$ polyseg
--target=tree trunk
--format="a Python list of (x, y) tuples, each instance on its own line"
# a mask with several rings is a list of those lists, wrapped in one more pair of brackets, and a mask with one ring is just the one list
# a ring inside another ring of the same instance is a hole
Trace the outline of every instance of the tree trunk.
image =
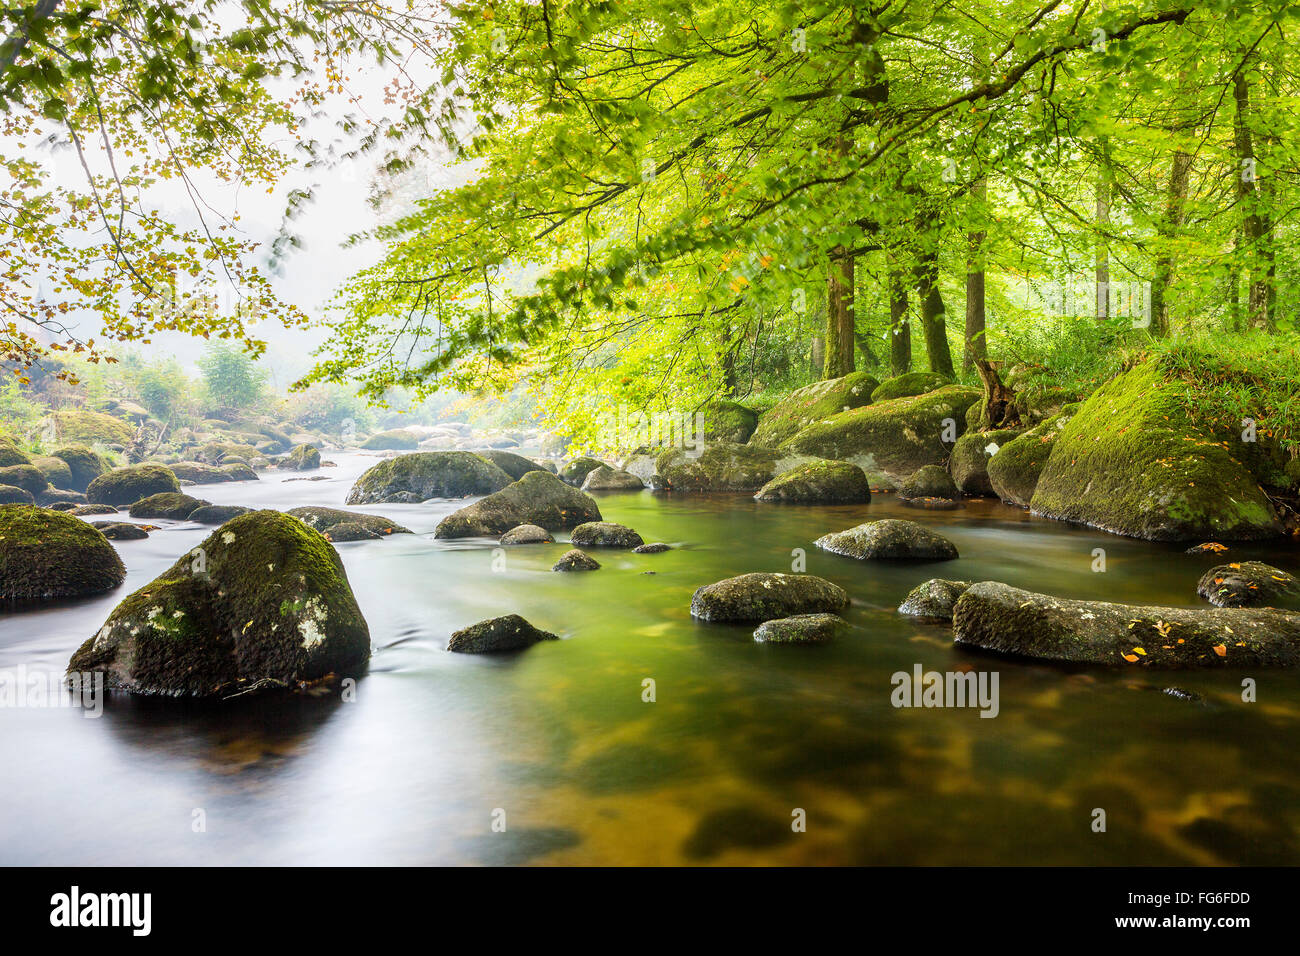
[[(985, 275), (983, 249), (986, 233), (983, 229), (969, 233), (966, 284), (966, 312), (965, 317), (963, 367), (968, 372), (979, 360), (987, 357), (985, 298)], [(987, 188), (987, 181), (983, 177), (973, 184), (971, 192), (977, 207), (981, 211)]]
[(910, 321), (908, 317), (908, 297), (907, 286), (898, 270), (890, 269), (889, 274), (890, 296), (890, 359), (892, 375), (900, 375), (911, 371), (912, 359), (912, 350)]
[(826, 379), (838, 378), (854, 372), (854, 332), (855, 322), (854, 299), (854, 257), (843, 254), (843, 249), (836, 249), (828, 265), (827, 282), (827, 310), (825, 363), (822, 377)]
[(1250, 89), (1245, 75), (1254, 57), (1248, 57), (1234, 77), (1234, 98), (1236, 109), (1234, 137), (1240, 167), (1236, 179), (1238, 200), (1242, 210), (1242, 245), (1247, 262), (1246, 273), (1248, 277), (1247, 322), (1250, 327), (1273, 331), (1276, 320), (1269, 307), (1276, 294), (1272, 287), (1274, 267), (1269, 237), (1271, 228), (1256, 185), (1259, 173), (1250, 123)]
[(1001, 381), (998, 369), (1001, 363), (994, 363), (984, 359), (977, 359), (975, 365), (983, 386), (983, 400), (978, 430), (985, 431), (992, 429), (1019, 427), (1021, 423), (1020, 415), (1014, 405), (1014, 392)]
[(1109, 164), (1109, 142), (1107, 137), (1100, 137), (1101, 150), (1100, 169), (1096, 184), (1095, 197), (1095, 224), (1098, 232), (1095, 255), (1095, 316), (1098, 321), (1109, 319), (1110, 279), (1108, 244), (1104, 233), (1109, 231), (1111, 207), (1111, 186)]
[(819, 336), (813, 336), (811, 344), (810, 371), (814, 378), (820, 377), (824, 369), (825, 361), (825, 345), (823, 337)]
[(945, 307), (938, 284), (937, 253), (923, 253), (916, 269), (917, 294), (921, 309), (921, 319), (930, 370), (948, 377), (954, 377), (955, 372), (947, 339)]
[(1170, 327), (1167, 292), (1174, 270), (1174, 256), (1170, 247), (1182, 224), (1184, 206), (1192, 161), (1191, 155), (1179, 149), (1173, 157), (1167, 194), (1166, 214), (1159, 230), (1166, 244), (1157, 261), (1150, 299), (1151, 321), (1151, 331), (1153, 335), (1164, 336), (1168, 334)]

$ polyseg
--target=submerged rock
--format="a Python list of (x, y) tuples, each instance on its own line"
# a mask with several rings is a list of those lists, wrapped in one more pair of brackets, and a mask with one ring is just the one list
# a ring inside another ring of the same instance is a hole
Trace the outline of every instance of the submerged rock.
[[(332, 541), (356, 540), (367, 537), (379, 537), (395, 534), (411, 534), (410, 530), (386, 517), (319, 506), (306, 506), (290, 509), (286, 513), (300, 520)], [(364, 529), (369, 534), (361, 535), (350, 529), (341, 529), (344, 524)], [(339, 536), (351, 533), (352, 537)]]
[(954, 500), (961, 496), (956, 484), (947, 471), (938, 465), (927, 465), (917, 470), (903, 483), (898, 492), (900, 499), (939, 499)]
[(232, 462), (226, 461), (217, 466), (219, 471), (228, 476), (227, 480), (236, 481), (259, 480), (256, 472), (247, 462)]
[(864, 372), (855, 372), (841, 378), (819, 381), (795, 390), (759, 417), (758, 425), (747, 441), (758, 446), (776, 447), (806, 427), (843, 411), (870, 404), (872, 391), (880, 384), (875, 378)]
[(915, 522), (901, 519), (882, 519), (867, 522), (841, 532), (827, 534), (816, 540), (816, 546), (832, 553), (863, 560), (905, 560), (932, 561), (956, 559), (959, 555), (956, 546), (945, 537)]
[(1283, 528), (1251, 465), (1263, 468), (1263, 451), (1238, 440), (1234, 445), (1190, 420), (1186, 397), (1166, 376), (1156, 360), (1149, 360), (1107, 382), (1085, 401), (1057, 437), (1030, 504), (1034, 513), (1147, 540), (1253, 539), (1280, 536)]
[(152, 495), (170, 492), (180, 493), (180, 486), (175, 475), (167, 467), (154, 464), (123, 467), (100, 475), (90, 482), (86, 492), (88, 502), (121, 506), (128, 505)]
[(825, 643), (831, 640), (848, 625), (839, 615), (827, 613), (815, 613), (798, 615), (765, 621), (753, 633), (754, 641), (764, 643), (807, 644)]
[(317, 448), (309, 444), (300, 444), (293, 448), (281, 463), (280, 467), (287, 470), (300, 471), (314, 470), (321, 467), (321, 455)]
[(48, 487), (35, 497), (36, 504), (46, 507), (56, 507), (67, 509), (87, 503), (85, 495), (78, 492), (69, 491)]
[(212, 503), (178, 492), (165, 492), (148, 496), (132, 503), (128, 511), (131, 517), (142, 518), (185, 520), (194, 510)]
[(223, 505), (207, 504), (197, 508), (188, 515), (187, 520), (201, 524), (220, 525), (238, 516), (254, 510), (245, 506), (233, 505)]
[(182, 697), (225, 696), (264, 682), (285, 687), (330, 676), (355, 676), (370, 658), (369, 632), (355, 600), (339, 556), (325, 538), (295, 518), (275, 511), (259, 511), (239, 516), (213, 532), (203, 543), (116, 607), (102, 628), (72, 655), (69, 672), (105, 672), (107, 686), (140, 694)]
[(529, 473), (507, 487), (445, 517), (435, 529), (435, 538), (455, 538), (477, 536), (498, 536), (521, 524), (535, 524), (550, 531), (565, 530), (590, 521), (602, 521), (602, 516), (594, 499), (544, 470)]
[(511, 484), (511, 477), (499, 467), (476, 454), (460, 451), (435, 451), (403, 455), (380, 462), (363, 473), (357, 480), (346, 499), (347, 504), (402, 503), (417, 503), (433, 498), (455, 498), (494, 493)]
[(598, 570), (601, 566), (598, 562), (580, 549), (574, 548), (564, 553), (553, 567), (551, 571), (564, 572)]
[(583, 491), (643, 490), (644, 486), (642, 479), (626, 471), (612, 469), (608, 466), (602, 465), (587, 473), (581, 485)]
[(522, 524), (511, 529), (501, 536), (499, 543), (504, 546), (532, 544), (537, 543), (554, 543), (555, 539), (547, 530), (536, 525), (528, 524)]
[(585, 523), (574, 528), (571, 537), (572, 544), (577, 547), (599, 547), (629, 549), (638, 547), (644, 543), (642, 537), (632, 529), (616, 523), (600, 521)]
[(74, 507), (69, 513), (75, 516), (81, 517), (88, 516), (112, 514), (118, 513), (119, 509), (111, 505), (97, 504), (85, 504)]
[(849, 595), (840, 587), (822, 578), (806, 574), (750, 573), (726, 579), (699, 588), (691, 599), (691, 616), (710, 622), (759, 622), (805, 614), (824, 613), (837, 613), (849, 605)]
[(496, 653), (522, 649), (544, 640), (558, 640), (558, 636), (535, 627), (518, 614), (511, 614), (480, 622), (455, 632), (451, 636), (447, 649), (452, 652), (473, 653)]
[(1025, 508), (1029, 507), (1041, 473), (1047, 462), (1055, 442), (1072, 415), (1063, 413), (1045, 420), (1035, 427), (1000, 445), (995, 455), (989, 458), (985, 466), (990, 488), (1003, 502)]
[(850, 461), (896, 488), (924, 465), (943, 465), (964, 428), (966, 409), (980, 398), (979, 390), (951, 385), (921, 395), (894, 399), (839, 413), (803, 429), (780, 446), (783, 452)]
[(100, 531), (105, 537), (111, 540), (137, 540), (149, 538), (149, 529), (144, 526), (127, 522), (99, 521), (91, 523), (93, 527)]
[(967, 589), (971, 586), (970, 582), (934, 578), (922, 583), (908, 593), (898, 610), (901, 614), (926, 620), (941, 621), (951, 621), (956, 602)]
[(646, 543), (638, 546), (632, 549), (633, 553), (644, 554), (663, 553), (672, 549), (667, 543)]
[(1159, 668), (1293, 666), (1300, 663), (1300, 614), (1270, 609), (1223, 608), (1197, 609), (1140, 606), (1063, 599), (986, 581), (971, 585), (954, 606), (954, 641), (991, 651), (1059, 661)]
[(118, 587), (125, 579), (125, 569), (117, 553), (102, 533), (85, 522), (66, 513), (23, 504), (0, 505), (0, 602), (31, 602), (92, 595)]
[(1218, 607), (1251, 607), (1267, 605), (1280, 596), (1297, 594), (1297, 580), (1291, 574), (1263, 562), (1248, 561), (1219, 565), (1205, 572), (1198, 582), (1196, 593)]
[(968, 432), (959, 438), (953, 449), (949, 462), (949, 470), (958, 490), (964, 495), (972, 497), (991, 497), (995, 495), (988, 470), (992, 458), (999, 453), (1003, 447), (1021, 434), (1022, 429), (996, 429), (982, 432)]
[(816, 503), (868, 503), (871, 497), (870, 484), (862, 468), (848, 462), (825, 460), (816, 460), (795, 467), (779, 475), (764, 485), (754, 496), (755, 500)]

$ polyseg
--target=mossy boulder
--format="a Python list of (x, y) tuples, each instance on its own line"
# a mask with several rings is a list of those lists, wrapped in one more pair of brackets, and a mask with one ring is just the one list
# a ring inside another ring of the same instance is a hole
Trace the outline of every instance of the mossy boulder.
[(1055, 442), (1072, 415), (1063, 412), (1044, 421), (1000, 446), (997, 451), (986, 463), (986, 472), (991, 489), (1003, 502), (1028, 508), (1042, 471), (1046, 464)]
[(420, 440), (419, 435), (412, 431), (405, 429), (393, 429), (376, 433), (370, 436), (361, 443), (360, 447), (367, 450), (413, 450), (417, 448)]
[(998, 653), (1065, 662), (1140, 668), (1169, 669), (1219, 667), (1295, 666), (1300, 663), (1300, 614), (1271, 609), (1223, 608), (1199, 609), (1130, 605), (1063, 599), (987, 581), (974, 584), (955, 603), (953, 618), (954, 641)]
[(76, 488), (69, 465), (61, 458), (52, 455), (33, 457), (31, 464), (39, 469), (47, 480), (48, 484), (60, 490), (71, 491), (83, 490)]
[(87, 502), (114, 505), (128, 505), (155, 494), (180, 491), (180, 486), (174, 473), (165, 466), (152, 464), (123, 467), (107, 472), (94, 479), (86, 489)]
[(571, 572), (592, 571), (600, 569), (601, 565), (593, 558), (578, 548), (573, 548), (564, 553), (552, 568), (553, 572)]
[(1005, 445), (1020, 435), (1024, 429), (995, 429), (986, 431), (969, 431), (962, 435), (954, 445), (948, 468), (958, 490), (964, 495), (970, 497), (994, 497), (995, 493), (988, 476), (988, 462)]
[(851, 461), (861, 467), (870, 477), (875, 476), (895, 488), (920, 468), (930, 464), (941, 465), (946, 462), (956, 440), (964, 430), (966, 409), (980, 398), (978, 390), (952, 384), (921, 395), (894, 399), (840, 413), (805, 428), (783, 444), (781, 450), (788, 453)]
[(220, 525), (240, 515), (250, 512), (255, 509), (238, 505), (207, 504), (198, 507), (187, 516), (188, 521), (209, 525)]
[(238, 481), (259, 480), (257, 473), (248, 463), (242, 461), (232, 462), (227, 460), (218, 466), (218, 470), (227, 476), (227, 480)]
[(499, 653), (519, 650), (545, 640), (558, 640), (558, 635), (538, 629), (516, 613), (483, 621), (455, 632), (451, 636), (447, 649), (452, 652), (471, 653)]
[(130, 504), (128, 511), (130, 517), (179, 520), (185, 520), (194, 510), (212, 503), (180, 492), (164, 492), (145, 497)]
[(605, 463), (591, 457), (580, 457), (564, 464), (557, 473), (559, 478), (567, 484), (580, 488), (589, 473), (597, 468), (602, 467)]
[(757, 501), (831, 504), (866, 503), (871, 499), (870, 484), (861, 467), (848, 462), (825, 460), (815, 460), (797, 466), (777, 476), (763, 486), (754, 496)]
[(43, 472), (33, 464), (21, 464), (0, 468), (0, 483), (21, 488), (34, 495), (38, 495), (48, 487), (48, 482)]
[(546, 469), (530, 459), (514, 453), (496, 449), (475, 452), (480, 456), (496, 465), (509, 476), (512, 481), (520, 479), (526, 474), (533, 471), (545, 471)]
[(951, 475), (940, 465), (926, 465), (916, 471), (903, 483), (898, 492), (901, 499), (940, 499), (953, 500), (960, 497), (960, 492)]
[(523, 524), (509, 530), (500, 537), (499, 543), (504, 546), (510, 546), (543, 543), (554, 543), (555, 539), (552, 534), (545, 529), (533, 524)]
[(362, 527), (374, 536), (381, 537), (393, 534), (411, 534), (410, 530), (386, 517), (319, 506), (305, 506), (291, 509), (286, 513), (301, 520), (310, 527), (322, 533), (329, 540), (345, 540), (338, 535), (337, 529), (341, 525), (347, 524)]
[(319, 450), (311, 444), (301, 444), (292, 449), (281, 464), (281, 468), (294, 471), (303, 471), (319, 469), (321, 465), (321, 456)]
[(113, 547), (101, 533), (82, 520), (66, 513), (22, 504), (0, 505), (0, 601), (26, 603), (98, 594), (119, 586), (125, 578), (125, 568)]
[(35, 496), (36, 503), (45, 507), (58, 507), (66, 510), (79, 505), (87, 503), (85, 495), (78, 492), (59, 489), (47, 486), (41, 493)]
[(255, 511), (224, 524), (168, 570), (120, 603), (100, 629), (71, 656), (69, 672), (104, 672), (109, 687), (141, 694), (180, 697), (227, 696), (250, 688), (293, 687), (329, 676), (354, 677), (366, 666), (370, 652), (369, 633), (337, 553), (326, 539), (294, 517), (274, 511)]
[(96, 452), (85, 445), (72, 445), (54, 449), (52, 456), (61, 459), (68, 465), (72, 478), (71, 489), (85, 492), (90, 483), (99, 476), (109, 470), (109, 464)]
[(209, 442), (201, 447), (195, 457), (204, 463), (220, 465), (228, 458), (233, 457), (239, 458), (248, 463), (265, 458), (253, 445), (236, 442)]
[(673, 448), (661, 453), (656, 463), (657, 475), (663, 490), (678, 492), (728, 492), (743, 491), (756, 492), (774, 478), (808, 461), (808, 457), (789, 454), (759, 445), (717, 442), (696, 450)]
[(759, 416), (758, 425), (749, 439), (752, 444), (768, 447), (776, 447), (808, 426), (849, 409), (854, 409), (871, 403), (871, 393), (879, 386), (878, 380), (865, 372), (855, 372), (843, 377), (816, 382), (794, 391)]
[(574, 547), (598, 547), (624, 549), (632, 549), (638, 547), (644, 543), (643, 537), (631, 528), (613, 522), (598, 521), (580, 524), (572, 530), (571, 540)]
[(199, 462), (179, 461), (168, 465), (178, 480), (192, 482), (196, 484), (208, 484), (226, 482), (232, 480), (232, 475), (220, 467)]
[(1268, 605), (1282, 597), (1294, 598), (1300, 591), (1296, 578), (1285, 571), (1262, 562), (1248, 561), (1219, 565), (1205, 572), (1198, 582), (1197, 593), (1217, 607), (1254, 607)]
[(136, 429), (133, 425), (119, 418), (88, 409), (65, 409), (51, 413), (59, 442), (86, 445), (98, 443), (124, 445), (134, 439)]
[(357, 479), (346, 500), (348, 504), (399, 503), (416, 503), (435, 498), (455, 498), (495, 493), (511, 484), (510, 476), (498, 466), (474, 453), (462, 451), (434, 451), (403, 455), (380, 462), (366, 471)]
[(880, 402), (924, 394), (951, 384), (951, 379), (939, 373), (924, 371), (912, 371), (883, 381), (872, 391), (871, 402)]
[(630, 472), (614, 469), (606, 465), (602, 465), (588, 472), (581, 485), (583, 491), (630, 491), (641, 490), (645, 487), (643, 480)]
[(435, 538), (456, 538), (476, 536), (499, 536), (520, 524), (533, 524), (550, 531), (570, 529), (587, 522), (604, 520), (594, 499), (545, 471), (531, 472), (502, 490), (494, 493), (445, 517), (435, 529)]
[(862, 560), (888, 560), (935, 561), (956, 559), (959, 555), (956, 546), (945, 537), (916, 522), (900, 519), (882, 519), (864, 523), (844, 531), (824, 535), (815, 541), (816, 546), (831, 553)]
[(12, 485), (0, 484), (0, 505), (17, 504), (34, 504), (35, 498), (32, 493), (23, 488)]
[(900, 614), (924, 620), (950, 622), (953, 614), (953, 609), (957, 601), (971, 585), (971, 582), (946, 580), (935, 578), (924, 582), (910, 591), (898, 608)]
[(707, 405), (703, 411), (703, 439), (707, 441), (722, 441), (740, 443), (748, 441), (755, 432), (759, 419), (758, 413), (742, 404), (729, 400), (717, 400)]
[(829, 642), (848, 625), (839, 615), (827, 613), (797, 615), (765, 621), (753, 633), (754, 641), (762, 643), (791, 644), (820, 644)]
[(149, 538), (149, 529), (144, 526), (127, 522), (112, 521), (105, 520), (90, 523), (109, 540), (140, 540)]
[(1191, 421), (1182, 392), (1167, 382), (1157, 363), (1149, 360), (1110, 380), (1085, 401), (1062, 430), (1041, 473), (1030, 506), (1034, 513), (1147, 540), (1255, 539), (1279, 536), (1283, 529), (1270, 502), (1250, 468), (1231, 452), (1229, 444)]
[(710, 622), (726, 622), (755, 623), (805, 614), (841, 612), (849, 603), (849, 596), (841, 587), (820, 577), (806, 574), (761, 573), (743, 574), (704, 586), (694, 592), (690, 609), (693, 617)]
[(657, 542), (640, 545), (632, 549), (633, 553), (640, 554), (654, 554), (666, 552), (672, 549), (667, 543)]
[(80, 517), (101, 515), (118, 513), (119, 509), (113, 506), (104, 504), (85, 504), (78, 506), (71, 510), (70, 514)]
[(15, 440), (7, 436), (0, 436), (0, 467), (7, 467), (31, 463), (31, 457), (21, 449)]

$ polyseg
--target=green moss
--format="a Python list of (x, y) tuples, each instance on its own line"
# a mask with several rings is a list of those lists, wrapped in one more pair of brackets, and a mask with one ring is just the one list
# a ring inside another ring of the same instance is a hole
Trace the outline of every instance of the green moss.
[(130, 424), (118, 418), (88, 409), (64, 409), (52, 413), (58, 438), (61, 442), (86, 445), (98, 443), (124, 445), (134, 438), (135, 428)]
[(91, 482), (86, 493), (88, 502), (115, 505), (128, 505), (148, 496), (168, 492), (179, 492), (180, 486), (174, 474), (166, 466), (152, 464), (130, 466), (114, 470), (101, 475)]
[(590, 457), (581, 457), (566, 463), (558, 472), (558, 477), (567, 484), (577, 487), (581, 486), (590, 472), (603, 465), (605, 463)]
[(31, 459), (18, 445), (16, 441), (7, 436), (0, 436), (0, 467), (9, 467), (18, 465), (31, 464)]
[(899, 489), (899, 498), (910, 499), (921, 498), (956, 499), (960, 497), (958, 487), (947, 471), (940, 465), (926, 465), (919, 469), (908, 478)]
[(406, 528), (386, 517), (319, 506), (305, 506), (291, 509), (286, 513), (297, 518), (330, 539), (334, 540), (333, 529), (343, 524), (356, 525), (378, 536), (385, 536), (398, 533), (413, 533)]
[(75, 490), (84, 492), (91, 481), (109, 469), (108, 463), (97, 453), (90, 448), (83, 445), (70, 445), (53, 450), (52, 455), (62, 460), (68, 465), (72, 478), (71, 487)]
[(763, 486), (755, 496), (755, 500), (818, 503), (867, 503), (871, 497), (869, 480), (861, 468), (848, 462), (816, 460), (795, 467), (777, 476)]
[(656, 472), (668, 490), (685, 492), (755, 491), (773, 479), (782, 456), (776, 450), (748, 444), (718, 442), (705, 446), (699, 453), (679, 448), (669, 449), (660, 454), (656, 462)]
[(886, 380), (878, 385), (872, 393), (871, 402), (878, 402), (923, 394), (943, 387), (951, 383), (951, 379), (938, 373), (925, 371), (913, 371)]
[(301, 471), (319, 469), (321, 465), (320, 451), (311, 445), (303, 444), (294, 448), (288, 455), (286, 460), (287, 466), (292, 470)]
[(810, 424), (824, 420), (848, 408), (857, 408), (870, 403), (872, 393), (879, 383), (874, 377), (865, 372), (855, 372), (840, 378), (820, 381), (796, 390), (778, 402), (760, 416), (757, 427), (748, 440), (753, 444), (768, 447), (776, 447)]
[(1181, 389), (1171, 387), (1159, 362), (1148, 361), (1109, 381), (1084, 402), (1062, 431), (1037, 484), (1031, 505), (1034, 512), (1136, 537), (1155, 540), (1270, 537), (1280, 533), (1281, 527), (1254, 474), (1229, 450), (1236, 447), (1211, 435), (1193, 418)]
[(185, 520), (194, 510), (212, 503), (178, 492), (164, 492), (145, 497), (132, 503), (129, 509), (130, 516), (140, 518), (156, 518), (178, 520)]
[(968, 432), (959, 438), (953, 449), (949, 464), (949, 471), (959, 490), (966, 496), (987, 497), (995, 494), (988, 475), (988, 465), (992, 455), (1000, 453), (1001, 448), (1020, 434), (1022, 429), (998, 429), (981, 432)]
[(34, 465), (28, 464), (22, 464), (0, 468), (0, 484), (4, 484), (19, 487), (37, 496), (46, 489), (49, 483), (41, 470)]
[(56, 511), (23, 504), (0, 505), (0, 601), (11, 602), (38, 601), (95, 594), (119, 586), (125, 578), (125, 568), (113, 547), (100, 532), (78, 518)]
[(748, 441), (753, 434), (758, 424), (759, 417), (757, 412), (735, 401), (720, 399), (709, 404), (704, 410), (704, 431), (703, 438), (708, 441), (723, 441), (741, 443)]
[(986, 463), (986, 473), (993, 493), (1006, 503), (1028, 508), (1042, 471), (1050, 455), (1056, 439), (1072, 415), (1063, 413), (1052, 417), (1000, 446), (999, 450)]
[(40, 470), (50, 485), (63, 490), (74, 490), (72, 473), (67, 463), (57, 456), (40, 456), (32, 459), (32, 464)]
[(511, 483), (510, 477), (498, 466), (473, 453), (458, 451), (444, 452), (423, 452), (390, 458), (371, 467), (358, 478), (347, 498), (348, 504), (385, 503), (416, 503), (434, 498), (456, 498), (499, 491)]
[(24, 489), (12, 485), (0, 484), (0, 505), (11, 504), (33, 504), (35, 499), (31, 492)]
[(361, 444), (361, 448), (369, 450), (412, 450), (418, 447), (420, 438), (416, 433), (405, 429), (394, 429), (388, 431), (380, 432), (370, 436)]

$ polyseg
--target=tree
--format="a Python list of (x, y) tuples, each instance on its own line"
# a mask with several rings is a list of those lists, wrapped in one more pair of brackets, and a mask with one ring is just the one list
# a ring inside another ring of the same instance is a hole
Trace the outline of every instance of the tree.
[(268, 374), (264, 367), (257, 365), (253, 357), (236, 345), (222, 342), (212, 342), (196, 363), (201, 371), (209, 402), (217, 406), (241, 410), (255, 408), (264, 397)]

